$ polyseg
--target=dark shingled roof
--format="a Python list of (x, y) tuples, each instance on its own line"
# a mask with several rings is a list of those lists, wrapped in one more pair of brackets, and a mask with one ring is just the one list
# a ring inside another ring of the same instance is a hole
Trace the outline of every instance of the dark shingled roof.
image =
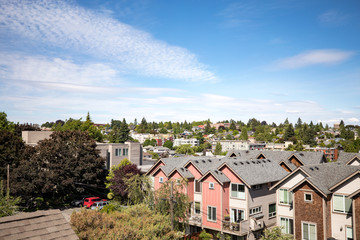
[(343, 164), (347, 164), (349, 161), (354, 159), (355, 157), (359, 159), (360, 161), (360, 153), (344, 152), (340, 152), (338, 157), (337, 162)]
[(16, 239), (67, 239), (71, 240), (74, 239), (79, 239), (75, 233), (72, 229), (70, 225), (65, 219), (60, 210), (49, 210), (47, 211), (38, 211), (30, 213), (22, 213), (17, 215), (0, 218), (0, 239), (5, 239), (9, 240)]
[(331, 192), (329, 189), (354, 173), (360, 170), (360, 166), (351, 166), (338, 163), (329, 163), (325, 164), (319, 164), (313, 165), (301, 166), (301, 169), (311, 176), (306, 178), (324, 193), (329, 195)]

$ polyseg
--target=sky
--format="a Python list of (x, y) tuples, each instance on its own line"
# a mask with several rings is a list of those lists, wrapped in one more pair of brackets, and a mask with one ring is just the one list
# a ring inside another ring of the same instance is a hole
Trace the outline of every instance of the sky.
[(209, 119), (213, 122), (232, 119), (247, 122), (250, 118), (278, 123), (284, 122), (286, 118), (294, 124), (300, 116), (303, 122), (326, 123), (330, 126), (343, 120), (347, 124), (360, 125), (360, 1), (306, 0), (239, 1), (213, 0), (117, 0), (112, 1), (94, 0), (50, 1), (0, 0), (0, 112), (4, 111), (10, 121), (24, 123), (42, 123), (73, 118), (85, 118), (88, 111), (94, 123), (108, 123), (113, 119), (126, 119), (128, 123), (145, 117), (147, 121), (199, 121)]

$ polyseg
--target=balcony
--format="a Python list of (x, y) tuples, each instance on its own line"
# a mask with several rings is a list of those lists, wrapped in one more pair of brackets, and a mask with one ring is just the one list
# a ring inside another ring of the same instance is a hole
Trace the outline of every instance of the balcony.
[(246, 234), (249, 230), (249, 222), (248, 220), (237, 222), (237, 223), (225, 220), (222, 221), (223, 227), (223, 231), (230, 233), (236, 234), (237, 235), (241, 235)]
[(201, 226), (202, 222), (201, 215), (194, 215), (190, 217), (189, 220), (189, 224), (192, 225), (197, 226)]

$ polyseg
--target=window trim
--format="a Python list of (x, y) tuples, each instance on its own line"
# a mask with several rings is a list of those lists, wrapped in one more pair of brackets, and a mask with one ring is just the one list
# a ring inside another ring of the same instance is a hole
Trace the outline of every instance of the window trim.
[[(315, 239), (313, 240), (316, 240), (317, 240), (317, 224), (312, 222), (301, 221), (301, 238), (302, 240), (306, 240), (303, 235), (304, 233), (304, 224), (308, 224), (308, 226), (309, 228), (311, 224), (312, 225), (315, 226)], [(310, 232), (308, 227), (309, 237), (309, 240), (312, 240), (314, 239), (310, 239)]]
[[(230, 198), (240, 199), (242, 200), (246, 200), (246, 192), (245, 185), (241, 183), (231, 183), (230, 186)], [(232, 188), (233, 190), (233, 185), (236, 185), (236, 190), (237, 188), (236, 192), (238, 196), (238, 193), (243, 193), (243, 197), (234, 196), (232, 195), (233, 191)], [(243, 192), (241, 191), (239, 191), (239, 186), (242, 186), (244, 190)]]
[[(288, 222), (289, 229), (286, 229), (285, 227), (281, 230), (283, 234), (284, 233), (287, 234), (294, 235), (294, 219), (293, 218), (285, 217), (280, 216), (280, 225), (282, 228), (281, 224), (281, 220), (283, 219)], [(292, 222), (292, 226), (290, 230), (290, 227), (290, 219)], [(293, 233), (292, 231), (292, 233), (289, 233), (292, 228)]]
[[(249, 216), (250, 216), (262, 213), (262, 206), (258, 206), (256, 207), (250, 208), (249, 211)], [(258, 209), (257, 211), (253, 212), (254, 210)]]
[(159, 177), (159, 183), (163, 183), (164, 182), (164, 178), (163, 177)]
[[(336, 213), (345, 214), (352, 214), (352, 199), (348, 198), (346, 195), (342, 194), (333, 194), (332, 201), (332, 212)], [(342, 197), (342, 206), (344, 210), (343, 211), (335, 210), (334, 205), (335, 196)], [(350, 207), (349, 211), (346, 211), (346, 198), (350, 199), (351, 201)]]
[[(306, 192), (304, 194), (304, 201), (310, 203), (308, 202), (313, 202), (313, 198), (312, 193)], [(310, 200), (307, 200), (306, 197), (307, 195), (310, 196)]]
[(351, 239), (354, 239), (354, 228), (351, 226), (345, 226), (345, 239), (347, 240), (348, 238), (348, 229), (351, 229), (352, 233), (351, 234)]
[[(277, 204), (275, 203), (270, 203), (268, 207), (269, 209), (268, 213), (269, 213), (268, 219), (269, 218), (270, 219), (276, 217), (277, 214), (276, 207)], [(275, 205), (275, 211), (270, 213), (270, 205)]]
[[(216, 213), (217, 215), (217, 208), (214, 206), (212, 206), (208, 205), (207, 208), (207, 221), (214, 222), (218, 221), (217, 220)], [(210, 217), (214, 217), (213, 214), (213, 209), (215, 209), (215, 219), (216, 220), (212, 219), (209, 218), (209, 213), (211, 213), (211, 216)], [(210, 212), (209, 210), (210, 208)]]
[[(194, 192), (197, 193), (201, 193), (202, 191), (202, 186), (201, 181), (200, 181), (196, 179), (194, 181)], [(197, 187), (197, 182), (199, 186), (199, 190), (201, 191), (196, 191), (197, 189), (196, 185)]]
[[(293, 202), (293, 198), (292, 194), (293, 195), (289, 190), (289, 189), (284, 188), (280, 188), (279, 191), (278, 196), (279, 204), (282, 205), (291, 206)], [(287, 203), (285, 202), (281, 202), (280, 198), (281, 194), (282, 191), (286, 191), (287, 193), (287, 197), (288, 201)]]
[(215, 189), (215, 185), (214, 182), (209, 182), (209, 189)]
[(246, 219), (246, 217), (245, 210), (243, 209), (238, 208), (234, 208), (230, 207), (230, 218), (231, 222), (235, 222), (233, 220), (235, 217), (234, 215), (234, 218), (232, 217), (233, 213), (233, 210), (237, 210), (236, 211), (238, 215), (238, 211), (244, 212), (243, 213), (243, 219), (241, 219), (241, 212), (240, 214), (240, 218), (239, 222), (240, 222)]
[[(201, 214), (201, 202), (198, 201), (194, 201), (194, 214), (197, 215)], [(199, 211), (197, 214), (196, 209), (196, 203), (199, 203)]]

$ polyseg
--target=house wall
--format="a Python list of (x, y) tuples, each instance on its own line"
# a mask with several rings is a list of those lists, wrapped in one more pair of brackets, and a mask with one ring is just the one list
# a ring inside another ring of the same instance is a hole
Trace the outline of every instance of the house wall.
[(50, 135), (54, 132), (52, 131), (22, 131), (22, 138), (25, 143), (26, 144), (30, 144), (36, 145), (40, 140), (49, 139), (50, 139)]
[(293, 176), (285, 181), (280, 185), (282, 186), (278, 188), (276, 192), (277, 212), (277, 224), (280, 225), (280, 217), (288, 217), (293, 218), (294, 216), (294, 212), (292, 207), (288, 205), (279, 204), (279, 188), (282, 188), (289, 189), (294, 186), (305, 178), (305, 174), (300, 171), (299, 171), (293, 175)]
[[(183, 177), (176, 171), (167, 179), (175, 181), (179, 179), (181, 181), (183, 181)], [(188, 195), (187, 187), (183, 187), (185, 188), (181, 188), (181, 192), (187, 195)]]
[[(346, 230), (346, 226), (352, 226), (353, 224), (353, 217), (350, 215), (343, 213), (333, 212), (332, 210), (331, 214), (332, 224), (331, 223), (332, 233), (332, 237), (339, 239), (345, 239), (346, 233), (345, 228)], [(357, 174), (335, 189), (334, 188), (333, 194), (349, 195), (359, 189), (360, 183), (360, 178), (359, 174)]]
[(164, 182), (167, 181), (167, 178), (165, 174), (162, 170), (160, 170), (156, 172), (154, 176), (154, 189), (156, 190), (160, 188), (161, 187), (161, 183), (159, 183), (159, 178), (162, 177), (163, 177), (163, 180)]
[[(295, 220), (294, 227), (295, 227), (294, 231), (295, 239), (302, 239), (302, 222), (306, 222), (315, 223), (316, 227), (317, 239), (324, 239), (324, 214), (323, 197), (311, 186), (306, 182), (297, 187), (294, 193), (294, 210)], [(307, 203), (304, 199), (305, 192), (312, 194), (312, 201)]]
[(276, 217), (273, 217), (269, 218), (269, 204), (273, 204), (274, 202), (276, 205), (276, 190), (269, 191), (269, 189), (266, 184), (262, 184), (262, 188), (257, 190), (251, 189), (249, 189), (249, 198), (248, 203), (249, 209), (254, 208), (252, 207), (262, 206), (262, 212), (264, 216), (262, 220), (264, 221), (266, 226), (277, 223), (276, 222)]
[[(229, 203), (228, 207), (231, 208), (241, 209), (245, 211), (245, 216), (247, 220), (248, 212), (248, 197), (249, 199), (248, 192), (248, 188), (245, 184), (245, 199), (240, 199), (231, 197), (231, 184), (229, 184), (229, 189), (227, 189), (225, 193), (224, 198), (227, 198), (227, 200)], [(233, 171), (226, 166), (222, 167), (224, 168), (221, 168), (222, 173), (224, 174), (230, 179), (231, 183), (237, 183), (244, 184), (244, 182), (238, 177), (233, 173)]]
[[(207, 177), (203, 179), (202, 190), (202, 213), (203, 211), (202, 219), (203, 227), (207, 227), (212, 229), (221, 230), (222, 224), (222, 190), (223, 192), (222, 187), (213, 176), (209, 175)], [(207, 210), (208, 206), (216, 207), (216, 221), (208, 221), (207, 218)], [(214, 183), (214, 189), (209, 189), (209, 185), (210, 181)]]
[(223, 191), (222, 196), (222, 203), (223, 211), (222, 215), (230, 215), (230, 207), (229, 203), (230, 189), (230, 183), (224, 183), (222, 190)]
[(202, 197), (201, 193), (195, 193), (195, 180), (197, 180), (201, 178), (202, 176), (202, 174), (196, 169), (192, 163), (189, 163), (187, 167), (186, 167), (193, 175), (194, 177), (195, 178), (190, 181), (189, 180), (188, 190), (188, 194), (189, 198), (193, 201), (201, 201)]

